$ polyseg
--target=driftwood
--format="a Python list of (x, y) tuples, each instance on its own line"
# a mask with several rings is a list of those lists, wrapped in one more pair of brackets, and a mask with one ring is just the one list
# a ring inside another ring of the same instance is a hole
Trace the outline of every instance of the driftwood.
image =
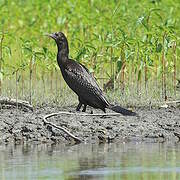
[(95, 114), (79, 113), (66, 112), (62, 111), (63, 112), (49, 114), (43, 117), (43, 121), (45, 125), (49, 125), (57, 129), (61, 130), (67, 134), (72, 138), (76, 141), (75, 142), (79, 143), (83, 141), (79, 138), (75, 136), (66, 129), (62, 127), (55, 125), (55, 124), (48, 121), (47, 120), (48, 118), (59, 115), (64, 114), (68, 115), (83, 116), (122, 116), (121, 114), (117, 113), (110, 113), (104, 114), (106, 113)]
[(33, 106), (28, 103), (30, 102), (19, 100), (6, 98), (2, 98), (1, 100), (0, 98), (0, 104), (5, 105), (10, 105), (20, 107), (24, 107), (29, 109), (33, 111)]
[(49, 114), (50, 115), (52, 115), (50, 117), (59, 115), (64, 114), (68, 115), (81, 116), (120, 116), (125, 117), (121, 115), (123, 114), (117, 113), (103, 113), (95, 114), (81, 113), (75, 113), (71, 112), (61, 111), (61, 112)]
[(43, 121), (45, 125), (49, 125), (57, 129), (61, 130), (67, 134), (72, 138), (76, 141), (74, 142), (80, 143), (81, 142), (81, 138), (80, 140), (79, 138), (75, 136), (67, 130), (64, 128), (56, 125), (46, 120), (49, 118), (53, 116), (55, 116), (63, 113), (51, 113), (53, 114), (49, 114), (43, 117)]

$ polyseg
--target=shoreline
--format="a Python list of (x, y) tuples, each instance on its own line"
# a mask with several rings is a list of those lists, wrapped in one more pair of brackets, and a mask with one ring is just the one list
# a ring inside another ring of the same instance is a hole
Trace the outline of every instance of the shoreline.
[[(43, 117), (48, 114), (62, 112), (72, 112), (68, 114), (62, 114), (54, 116), (48, 119), (47, 121), (65, 129), (81, 140), (81, 142), (98, 143), (121, 142), (137, 141), (140, 142), (180, 142), (180, 107), (176, 107), (172, 106), (167, 108), (161, 108), (153, 107), (150, 109), (146, 107), (137, 108), (135, 111), (138, 113), (139, 117), (132, 116), (114, 116), (108, 115), (102, 116), (90, 115), (86, 116), (81, 112), (77, 115), (75, 111), (75, 107), (52, 107), (48, 106), (44, 107), (37, 107), (33, 112), (24, 108), (17, 109), (12, 106), (5, 106), (0, 109), (0, 144), (15, 144), (32, 143), (43, 144), (50, 143), (73, 144), (77, 143), (68, 134), (43, 122)], [(94, 110), (93, 108), (94, 114), (102, 114), (101, 110)], [(91, 112), (89, 107), (86, 114)], [(112, 113), (112, 111), (108, 111), (107, 113)]]

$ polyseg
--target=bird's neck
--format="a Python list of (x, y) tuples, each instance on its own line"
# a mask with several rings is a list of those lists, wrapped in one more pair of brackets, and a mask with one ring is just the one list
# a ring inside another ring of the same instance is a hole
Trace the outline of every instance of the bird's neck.
[(66, 41), (61, 44), (57, 44), (58, 48), (58, 52), (64, 53), (68, 55), (69, 53), (69, 49), (68, 42)]
[(58, 63), (59, 65), (65, 63), (67, 60), (69, 55), (69, 51), (68, 44), (61, 44), (63, 45), (59, 45), (58, 48), (58, 58), (57, 56)]

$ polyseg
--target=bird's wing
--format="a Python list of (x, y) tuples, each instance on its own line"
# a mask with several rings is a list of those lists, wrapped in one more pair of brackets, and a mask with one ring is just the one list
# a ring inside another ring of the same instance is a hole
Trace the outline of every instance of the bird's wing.
[(91, 84), (94, 87), (100, 92), (102, 93), (102, 91), (98, 84), (97, 83), (95, 78), (94, 77), (85, 66), (80, 63), (75, 62), (77, 61), (71, 60), (71, 63), (68, 64), (68, 70), (74, 73), (74, 74), (78, 74), (78, 76), (84, 75), (81, 78), (86, 82)]
[[(70, 60), (70, 61), (65, 68), (65, 71), (68, 75), (73, 83), (77, 85), (77, 89), (73, 89), (76, 91), (81, 91), (81, 94), (85, 94), (87, 93), (95, 95), (93, 96), (95, 97), (102, 101), (106, 104), (108, 105), (109, 104), (105, 97), (104, 96), (102, 91), (98, 85), (94, 77), (93, 76), (84, 65), (80, 64), (73, 60)], [(80, 87), (82, 88), (79, 88)]]
[(89, 75), (90, 79), (89, 78), (90, 81), (93, 85), (94, 86), (102, 93), (102, 91), (98, 84), (97, 83), (96, 79), (95, 78), (89, 71), (85, 66), (80, 63), (80, 64), (86, 71)]

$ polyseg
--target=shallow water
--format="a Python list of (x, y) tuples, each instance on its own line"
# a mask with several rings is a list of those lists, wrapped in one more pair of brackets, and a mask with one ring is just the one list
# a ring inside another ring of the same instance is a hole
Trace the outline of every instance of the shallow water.
[(131, 180), (136, 179), (159, 179), (168, 179), (172, 180), (176, 179), (180, 179), (180, 144), (176, 144), (140, 143), (123, 143), (119, 144), (83, 144), (71, 146), (56, 145), (35, 145), (13, 146), (0, 146), (0, 180), (7, 179), (18, 179), (16, 180), (25, 179), (58, 179), (62, 180), (81, 179), (91, 179), (95, 180), (104, 179), (127, 179)]

